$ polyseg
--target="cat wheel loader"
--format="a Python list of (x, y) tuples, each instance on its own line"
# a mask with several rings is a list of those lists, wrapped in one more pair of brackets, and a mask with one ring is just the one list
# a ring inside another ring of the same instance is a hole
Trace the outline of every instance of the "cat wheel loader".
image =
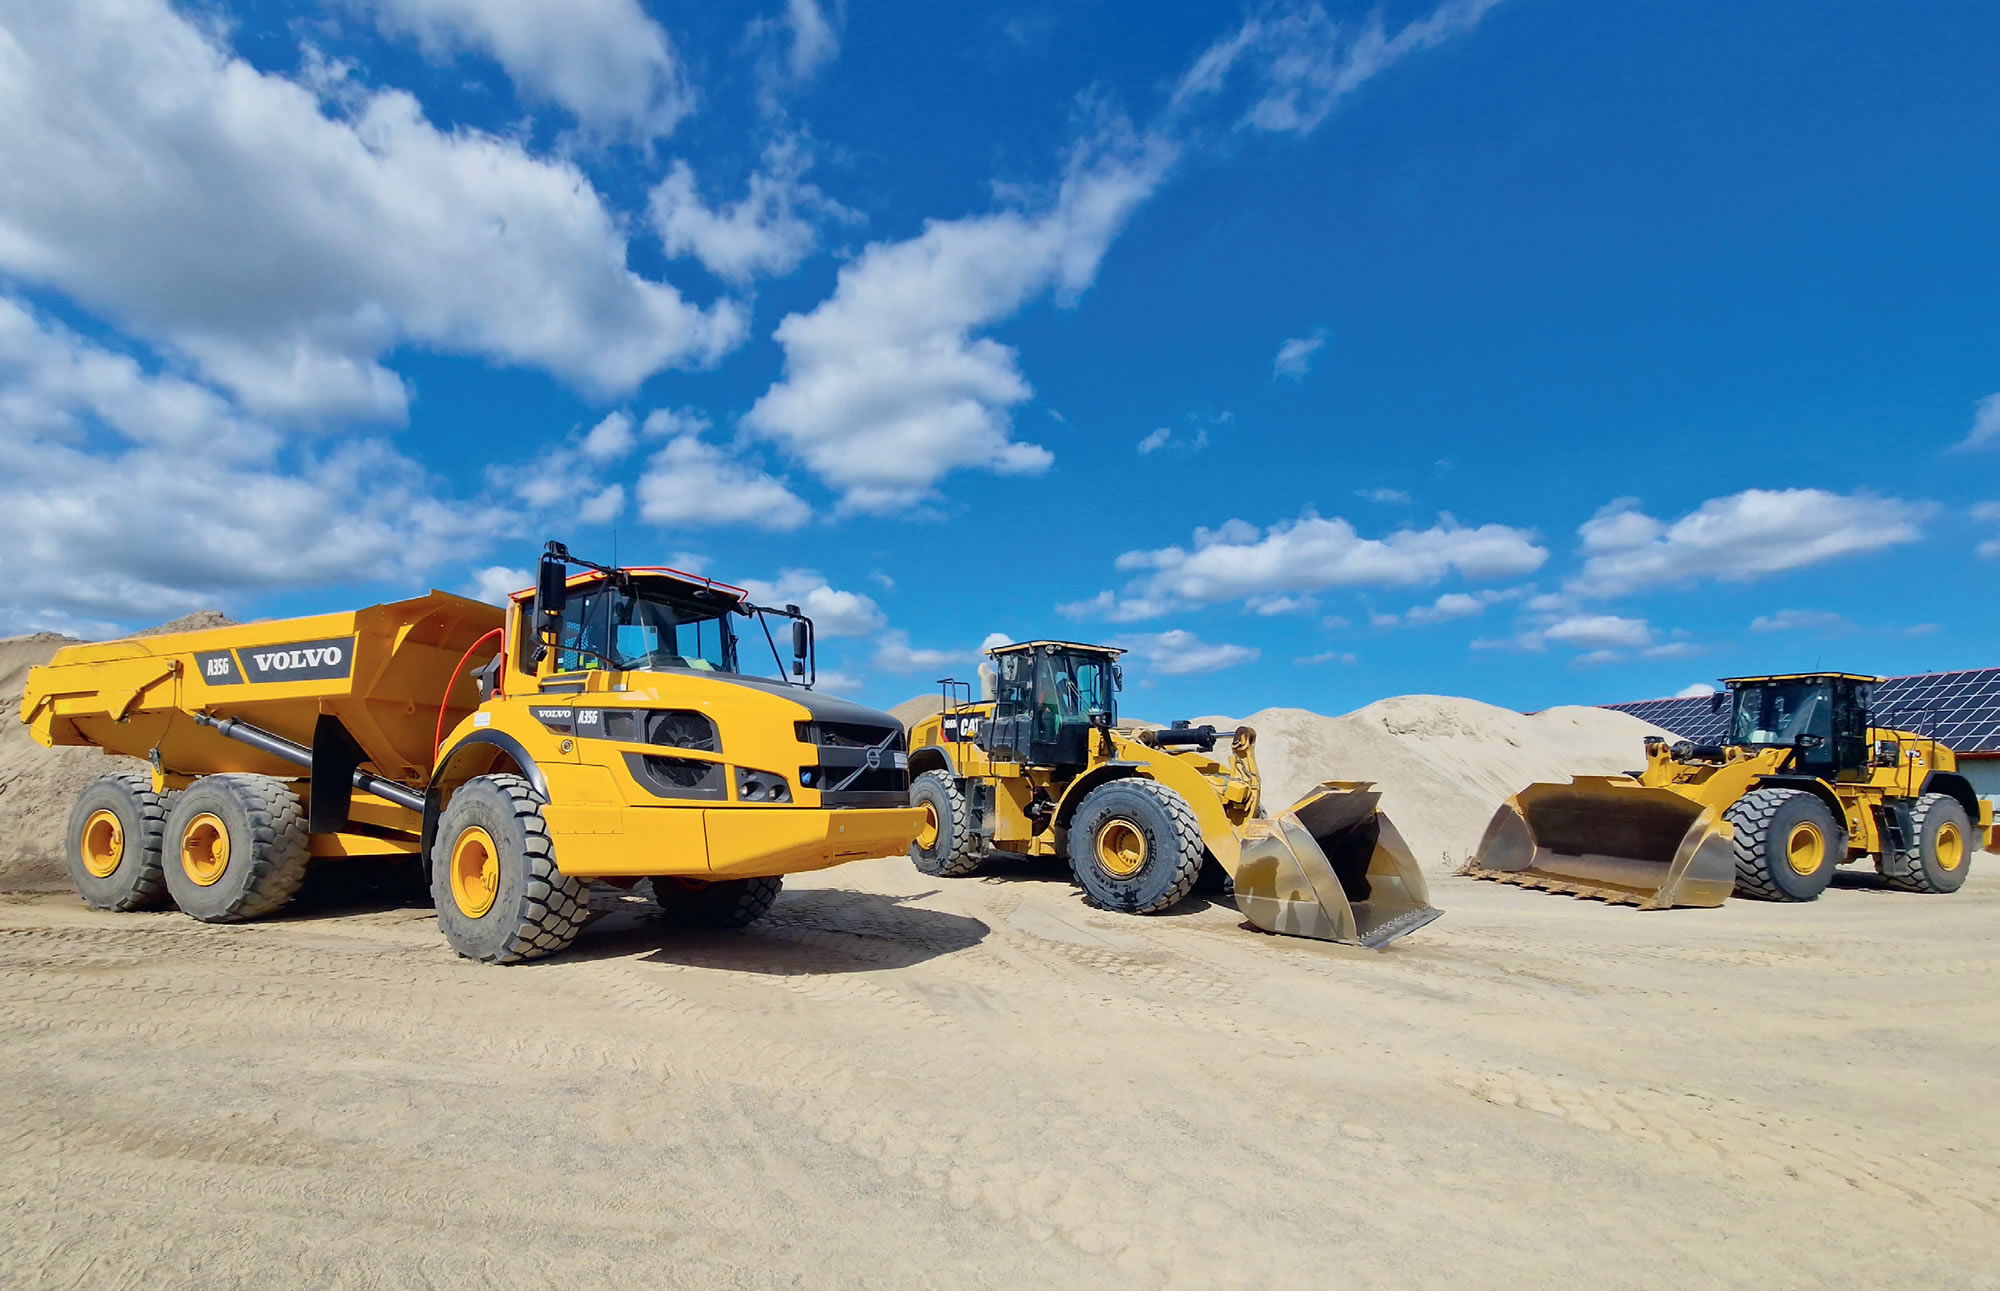
[[(1116, 648), (1059, 641), (1035, 641), (993, 648), (981, 668), (982, 698), (974, 703), (969, 682), (942, 680), (944, 707), (912, 728), (910, 739), (911, 801), (924, 815), (910, 855), (921, 872), (937, 876), (967, 875), (993, 854), (1062, 858), (1087, 897), (1101, 908), (1138, 915), (1164, 912), (1186, 897), (1204, 874), (1231, 882), (1237, 907), (1254, 926), (1272, 932), (1377, 948), (1436, 919), (1420, 868), (1367, 783), (1322, 783), (1275, 818), (1262, 815), (1254, 730), (1219, 732), (1211, 726), (1132, 731), (1117, 726), (1116, 695), (1123, 681)], [(1215, 754), (1226, 739), (1227, 761)]]
[[(443, 592), (355, 611), (64, 648), (28, 676), (21, 715), (42, 745), (89, 745), (151, 762), (151, 773), (106, 775), (85, 789), (70, 816), (66, 845), (71, 876), (86, 904), (118, 912), (173, 904), (199, 920), (231, 923), (275, 913), (295, 895), (309, 866), (355, 857), (404, 858), (427, 873), (442, 935), (464, 957), (502, 963), (538, 958), (567, 947), (588, 917), (587, 879), (631, 887), (644, 877), (674, 922), (732, 928), (764, 913), (786, 875), (906, 850), (924, 814), (909, 805), (902, 727), (893, 716), (814, 693), (812, 623), (794, 607), (756, 607), (741, 589), (663, 568), (616, 568), (579, 560), (551, 542), (533, 590), (516, 593), (505, 610)], [(758, 676), (741, 647), (769, 644), (775, 678)], [(789, 677), (768, 619), (792, 621)]]
[(1651, 908), (1719, 905), (1732, 894), (1774, 901), (1813, 901), (1828, 887), (1836, 867), (1869, 859), (1892, 887), (1911, 892), (1949, 893), (1963, 886), (1974, 850), (1992, 844), (1992, 810), (1957, 769), (1952, 751), (1934, 739), (1876, 724), (1872, 712), (1874, 677), (1840, 673), (1733, 677), (1715, 697), (1716, 710), (1727, 712), (1725, 738), (1715, 746), (1647, 737), (1645, 769), (1627, 776), (1579, 776), (1569, 784), (1532, 784), (1499, 807), (1467, 872), (1479, 877)]

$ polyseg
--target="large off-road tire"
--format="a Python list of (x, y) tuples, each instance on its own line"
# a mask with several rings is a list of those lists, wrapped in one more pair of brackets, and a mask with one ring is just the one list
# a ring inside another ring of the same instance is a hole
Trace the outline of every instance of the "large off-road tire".
[(1880, 871), (1891, 887), (1912, 892), (1939, 894), (1957, 891), (1966, 880), (1975, 846), (1974, 826), (1962, 804), (1947, 794), (1931, 793), (1923, 795), (1912, 810), (1914, 835), (1908, 848), (1883, 853)]
[(463, 957), (490, 963), (512, 963), (544, 957), (568, 947), (589, 917), (587, 884), (560, 871), (542, 809), (545, 801), (523, 777), (510, 774), (494, 774), (471, 779), (454, 793), (441, 816), (431, 855), (431, 885), (439, 926), (451, 946)]
[(186, 914), (208, 923), (240, 922), (272, 914), (290, 902), (305, 878), (309, 861), (307, 818), (299, 798), (284, 782), (262, 775), (220, 774), (202, 777), (179, 793), (164, 828), (163, 860), (166, 885), (176, 905)]
[(976, 833), (972, 827), (970, 807), (958, 785), (946, 770), (931, 770), (916, 777), (911, 786), (911, 805), (927, 810), (925, 825), (910, 849), (910, 856), (918, 871), (933, 877), (956, 877), (972, 873), (981, 862)]
[(779, 895), (783, 880), (778, 876), (725, 880), (703, 880), (675, 876), (654, 878), (652, 882), (655, 898), (669, 922), (681, 927), (705, 929), (736, 929), (744, 926), (765, 914)]
[(70, 814), (65, 839), (65, 857), (74, 886), (85, 903), (99, 910), (125, 912), (157, 908), (166, 904), (168, 896), (162, 865), (162, 850), (166, 819), (172, 808), (172, 795), (154, 793), (150, 775), (125, 773), (103, 776), (82, 790)]
[(1802, 790), (1768, 788), (1749, 791), (1726, 811), (1725, 818), (1735, 828), (1736, 894), (1769, 901), (1798, 902), (1814, 900), (1826, 889), (1836, 868), (1845, 859), (1848, 840), (1844, 829), (1829, 809), (1816, 795)]
[(1067, 846), (1072, 874), (1089, 899), (1105, 909), (1134, 914), (1159, 913), (1177, 904), (1190, 892), (1201, 870), (1204, 850), (1200, 829), (1192, 808), (1175, 791), (1155, 781), (1128, 777), (1099, 786), (1085, 797), (1068, 827)]

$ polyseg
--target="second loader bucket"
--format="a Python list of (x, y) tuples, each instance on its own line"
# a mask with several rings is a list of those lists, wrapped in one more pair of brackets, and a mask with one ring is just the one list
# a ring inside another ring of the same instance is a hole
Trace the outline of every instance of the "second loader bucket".
[(1732, 829), (1712, 807), (1666, 788), (1644, 786), (1627, 777), (1577, 777), (1571, 784), (1532, 784), (1499, 807), (1482, 838), (1470, 872), (1476, 876), (1649, 908), (1719, 906), (1729, 897), (1736, 879)]
[(1379, 810), (1379, 796), (1368, 783), (1321, 783), (1277, 817), (1250, 819), (1241, 829), (1241, 860), (1234, 876), (1236, 905), (1252, 924), (1272, 932), (1377, 948), (1423, 926), (1442, 913), (1428, 904), (1427, 885), (1412, 853), (1392, 823)]

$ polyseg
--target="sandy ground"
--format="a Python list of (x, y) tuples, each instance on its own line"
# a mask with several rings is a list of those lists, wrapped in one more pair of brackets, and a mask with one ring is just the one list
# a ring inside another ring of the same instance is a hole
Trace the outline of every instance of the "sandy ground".
[(1953, 897), (1918, 898), (1845, 883), (1812, 906), (1637, 912), (1465, 879), (1437, 880), (1446, 918), (1380, 954), (1259, 935), (1219, 904), (1141, 920), (1087, 909), (1063, 879), (1004, 867), (988, 878), (926, 880), (901, 859), (863, 863), (795, 881), (766, 921), (740, 934), (666, 932), (642, 896), (600, 892), (603, 915), (564, 958), (511, 969), (478, 968), (447, 953), (427, 912), (335, 891), (272, 923), (210, 928), (177, 915), (96, 915), (56, 889), (0, 894), (0, 1284), (56, 1287), (1200, 1287), (2000, 1287), (2000, 864)]

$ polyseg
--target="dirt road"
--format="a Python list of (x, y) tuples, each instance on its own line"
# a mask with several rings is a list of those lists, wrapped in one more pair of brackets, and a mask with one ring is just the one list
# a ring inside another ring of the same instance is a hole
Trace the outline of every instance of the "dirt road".
[(1949, 899), (1840, 887), (1813, 906), (1636, 912), (1455, 878), (1438, 883), (1448, 917), (1383, 954), (1255, 935), (1221, 905), (1143, 921), (1088, 910), (1060, 878), (925, 879), (901, 861), (876, 861), (793, 882), (767, 922), (739, 935), (669, 934), (643, 897), (600, 894), (604, 915), (564, 959), (507, 970), (452, 959), (424, 911), (328, 898), (293, 918), (238, 927), (86, 912), (64, 891), (0, 896), (0, 1282), (47, 1287), (1026, 1287), (2000, 1286), (2000, 866)]

